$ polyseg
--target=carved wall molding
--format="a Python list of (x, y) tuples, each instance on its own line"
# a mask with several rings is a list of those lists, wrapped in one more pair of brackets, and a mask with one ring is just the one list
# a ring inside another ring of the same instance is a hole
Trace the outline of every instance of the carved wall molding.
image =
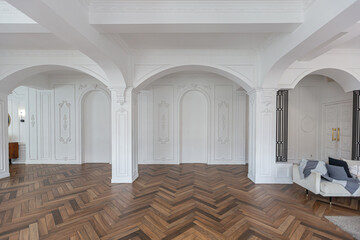
[(158, 105), (158, 140), (161, 144), (165, 144), (170, 141), (169, 136), (169, 103), (165, 102), (167, 101), (162, 100)]
[(126, 101), (126, 94), (127, 88), (125, 87), (109, 87), (109, 89), (112, 93), (112, 95), (114, 98), (115, 102), (123, 106)]
[(71, 142), (71, 108), (70, 110), (71, 104), (65, 100), (60, 103), (59, 104), (59, 131), (59, 141), (64, 144), (69, 144), (67, 143)]
[(221, 144), (225, 144), (229, 143), (229, 132), (230, 116), (229, 107), (229, 103), (223, 101), (218, 104), (218, 137), (217, 141), (221, 143)]

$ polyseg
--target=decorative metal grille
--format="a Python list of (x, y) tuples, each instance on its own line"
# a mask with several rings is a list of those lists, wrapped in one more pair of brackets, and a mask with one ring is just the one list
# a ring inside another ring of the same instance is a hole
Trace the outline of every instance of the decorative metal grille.
[(278, 92), (277, 90), (276, 101), (276, 161), (279, 162), (287, 162), (287, 158), (288, 150), (287, 151), (288, 143), (288, 90), (279, 90)]
[(353, 139), (352, 144), (352, 159), (355, 160), (360, 160), (360, 90), (355, 90), (357, 91), (353, 91), (353, 136), (352, 134)]

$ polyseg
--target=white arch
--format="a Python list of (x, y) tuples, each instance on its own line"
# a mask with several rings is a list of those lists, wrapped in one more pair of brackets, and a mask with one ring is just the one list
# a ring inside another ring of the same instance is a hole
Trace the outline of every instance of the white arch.
[(201, 65), (177, 65), (175, 66), (165, 66), (157, 69), (134, 83), (134, 87), (140, 90), (144, 88), (150, 84), (154, 81), (159, 79), (167, 75), (174, 73), (185, 71), (198, 71), (214, 73), (224, 77), (233, 81), (246, 90), (247, 92), (254, 89), (255, 87), (252, 81), (248, 78), (242, 74), (230, 69), (221, 66)]
[(21, 84), (26, 78), (37, 74), (54, 70), (73, 70), (81, 72), (89, 75), (93, 77), (103, 83), (104, 85), (109, 86), (109, 82), (107, 78), (98, 73), (87, 68), (79, 65), (52, 64), (38, 64), (36, 65), (28, 65), (22, 66), (12, 70), (5, 73), (0, 76), (0, 91), (3, 93), (8, 93), (15, 88)]
[[(305, 77), (312, 74), (321, 75), (328, 77), (334, 80), (343, 88), (345, 92), (349, 92), (355, 90), (359, 90), (360, 88), (360, 81), (356, 74), (352, 72), (347, 69), (335, 68), (322, 68), (318, 68), (308, 69), (304, 71), (303, 70), (300, 74), (296, 74), (292, 79), (286, 79), (288, 83), (289, 84), (281, 84), (279, 87), (292, 89)], [(290, 75), (284, 74), (283, 79), (288, 77)]]

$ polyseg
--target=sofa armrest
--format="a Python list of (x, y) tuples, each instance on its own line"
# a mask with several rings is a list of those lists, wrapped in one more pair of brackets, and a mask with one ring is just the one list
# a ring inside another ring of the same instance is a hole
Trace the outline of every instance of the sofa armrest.
[(313, 172), (307, 177), (303, 179), (300, 178), (299, 167), (299, 166), (294, 164), (293, 167), (293, 182), (316, 194), (320, 194), (320, 188), (321, 178), (321, 174), (319, 173)]

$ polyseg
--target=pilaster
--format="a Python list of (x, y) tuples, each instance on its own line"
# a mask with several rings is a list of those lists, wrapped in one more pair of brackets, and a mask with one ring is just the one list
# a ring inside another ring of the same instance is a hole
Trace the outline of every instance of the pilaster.
[(9, 172), (8, 147), (8, 106), (7, 95), (5, 94), (0, 94), (0, 178), (5, 178), (10, 176)]
[(112, 139), (112, 183), (132, 183), (138, 176), (137, 164), (134, 162), (133, 155), (133, 124), (132, 120), (133, 116), (132, 92), (133, 88), (115, 87), (110, 88), (111, 94), (111, 107)]
[(291, 183), (291, 164), (283, 163), (276, 163), (276, 156), (275, 152), (276, 148), (276, 89), (256, 89), (256, 90), (249, 92), (249, 149), (249, 159), (248, 176), (254, 183)]

